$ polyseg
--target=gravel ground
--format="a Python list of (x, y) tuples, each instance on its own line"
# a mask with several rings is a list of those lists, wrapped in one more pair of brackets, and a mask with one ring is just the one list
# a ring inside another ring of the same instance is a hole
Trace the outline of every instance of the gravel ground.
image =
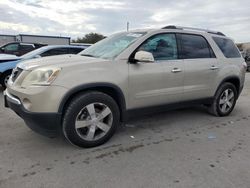
[(228, 117), (217, 118), (207, 114), (203, 107), (195, 107), (177, 110), (132, 120), (126, 124), (121, 126), (113, 138), (106, 144), (96, 148), (88, 149), (79, 149), (69, 144), (62, 138), (49, 139), (32, 132), (14, 112), (3, 107), (3, 99), (2, 92), (0, 92), (0, 188), (38, 188), (98, 187), (131, 188), (144, 187), (155, 188), (159, 187), (204, 188), (250, 188), (250, 182), (250, 104), (250, 75), (248, 72), (245, 87), (232, 114)]

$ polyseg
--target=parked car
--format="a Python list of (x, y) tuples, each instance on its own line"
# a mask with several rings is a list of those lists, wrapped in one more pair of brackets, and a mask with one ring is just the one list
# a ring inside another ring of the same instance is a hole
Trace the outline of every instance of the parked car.
[(17, 56), (16, 60), (13, 56), (13, 60), (3, 60), (0, 64), (0, 83), (4, 88), (11, 74), (13, 68), (15, 68), (18, 63), (31, 59), (49, 56), (67, 54), (76, 54), (80, 52), (86, 48), (81, 46), (63, 45), (51, 45), (49, 46), (45, 46), (30, 52), (18, 58)]
[(248, 56), (245, 56), (245, 60), (247, 64), (247, 71), (250, 72), (250, 55), (246, 55)]
[(216, 116), (226, 116), (231, 113), (242, 90), (244, 83), (246, 68), (246, 64), (239, 51), (231, 39), (219, 32), (182, 27), (168, 26), (161, 29), (151, 30), (137, 30), (115, 34), (93, 45), (77, 55), (68, 55), (31, 60), (18, 65), (8, 82), (8, 86), (4, 93), (5, 99), (5, 105), (17, 113), (26, 123), (29, 127), (38, 133), (52, 137), (62, 132), (69, 142), (80, 147), (93, 147), (104, 143), (111, 138), (120, 122), (125, 121), (132, 115), (136, 116), (143, 112), (157, 112), (168, 108), (186, 105), (203, 104), (207, 106), (210, 112)]
[(15, 42), (11, 42), (11, 43), (6, 44), (0, 47), (0, 53), (7, 54), (12, 54), (17, 56), (21, 56), (29, 52), (44, 46), (46, 46), (46, 44), (30, 43)]

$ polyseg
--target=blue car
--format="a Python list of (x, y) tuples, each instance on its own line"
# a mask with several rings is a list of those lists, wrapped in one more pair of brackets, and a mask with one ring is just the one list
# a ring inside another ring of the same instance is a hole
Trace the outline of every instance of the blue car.
[(6, 84), (12, 72), (12, 69), (14, 69), (18, 63), (22, 62), (23, 61), (35, 58), (39, 58), (44, 57), (56, 55), (69, 54), (76, 54), (80, 52), (86, 48), (86, 47), (81, 46), (63, 45), (51, 45), (49, 46), (45, 46), (30, 52), (20, 57), (12, 57), (8, 58), (7, 56), (4, 58), (0, 59), (0, 85), (1, 83), (2, 87), (6, 87)]

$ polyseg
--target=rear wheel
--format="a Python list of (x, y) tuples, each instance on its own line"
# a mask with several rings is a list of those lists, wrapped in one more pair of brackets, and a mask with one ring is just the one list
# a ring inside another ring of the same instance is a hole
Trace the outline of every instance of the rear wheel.
[(213, 102), (209, 108), (209, 112), (217, 116), (226, 116), (230, 114), (234, 108), (237, 98), (237, 91), (234, 85), (230, 83), (223, 83), (217, 91), (214, 98)]
[(114, 133), (117, 126), (118, 126), (120, 118), (119, 108), (113, 98), (103, 93), (99, 92), (89, 92), (77, 96), (72, 100), (68, 106), (64, 115), (63, 122), (63, 131), (64, 135), (68, 140), (71, 143), (80, 147), (92, 147), (100, 145), (104, 143), (110, 139)]

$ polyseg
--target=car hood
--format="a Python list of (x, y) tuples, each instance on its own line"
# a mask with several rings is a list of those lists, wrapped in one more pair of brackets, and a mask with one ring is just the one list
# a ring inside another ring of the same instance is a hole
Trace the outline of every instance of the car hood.
[(21, 58), (15, 55), (5, 54), (0, 54), (0, 62), (14, 61), (17, 60), (21, 59)]
[(23, 69), (26, 70), (32, 70), (38, 68), (49, 66), (56, 66), (62, 68), (67, 66), (71, 66), (80, 64), (85, 63), (95, 63), (99, 62), (108, 61), (103, 59), (97, 58), (89, 57), (78, 55), (56, 55), (58, 56), (53, 56), (41, 58), (33, 59), (29, 60), (25, 60), (24, 62), (18, 64), (18, 67)]

